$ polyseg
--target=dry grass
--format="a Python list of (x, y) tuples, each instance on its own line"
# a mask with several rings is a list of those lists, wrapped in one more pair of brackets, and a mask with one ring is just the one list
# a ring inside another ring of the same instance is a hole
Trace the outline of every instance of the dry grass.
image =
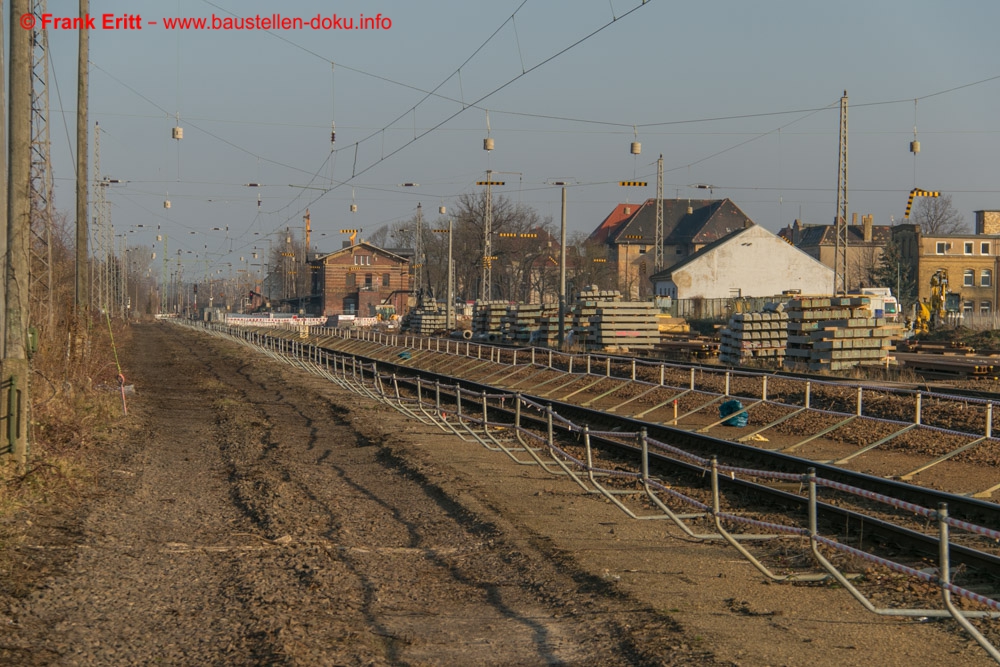
[[(89, 328), (77, 322), (65, 322), (50, 331), (42, 331), (38, 351), (32, 359), (31, 414), (31, 447), (27, 464), (21, 467), (8, 458), (0, 457), (0, 522), (8, 522), (21, 511), (40, 510), (46, 505), (72, 503), (91, 477), (89, 458), (109, 436), (111, 429), (124, 419), (117, 379), (118, 372), (107, 322), (94, 321)], [(120, 349), (130, 343), (130, 330), (119, 323), (114, 324), (114, 343)]]

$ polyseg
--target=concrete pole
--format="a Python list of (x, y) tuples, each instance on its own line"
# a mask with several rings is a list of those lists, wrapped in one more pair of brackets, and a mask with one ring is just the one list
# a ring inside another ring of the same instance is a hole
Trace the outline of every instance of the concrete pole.
[(448, 239), (448, 269), (447, 292), (446, 317), (446, 327), (449, 331), (453, 329), (455, 325), (455, 321), (453, 316), (454, 300), (453, 287), (453, 220), (449, 218)]
[(567, 300), (566, 299), (566, 224), (567, 202), (567, 191), (564, 185), (562, 191), (561, 221), (560, 238), (560, 276), (559, 305), (558, 348), (562, 350), (565, 346), (565, 320)]
[[(89, 311), (88, 236), (89, 217), (88, 208), (88, 143), (89, 57), (89, 32), (83, 20), (79, 31), (78, 60), (77, 121), (76, 203), (76, 228), (75, 297), (77, 314), (81, 315)], [(89, 0), (79, 0), (79, 15), (84, 20), (89, 12)]]
[[(0, 155), (7, 155), (7, 137), (5, 65), (3, 38), (3, 13), (0, 11)], [(8, 195), (6, 185), (8, 178), (7, 161), (0, 159), (0, 230), (7, 230)], [(0, 234), (0, 276), (6, 277), (7, 247), (7, 237), (5, 232)], [(0, 341), (5, 340), (6, 300), (4, 289), (0, 289)]]
[(6, 324), (3, 361), (3, 384), (5, 404), (0, 406), (7, 414), (3, 437), (19, 464), (25, 463), (28, 455), (29, 393), (30, 368), (28, 362), (30, 219), (31, 113), (31, 84), (32, 68), (30, 32), (21, 27), (20, 18), (31, 13), (29, 0), (12, 0), (10, 4), (10, 61), (8, 125), (9, 150), (6, 288)]

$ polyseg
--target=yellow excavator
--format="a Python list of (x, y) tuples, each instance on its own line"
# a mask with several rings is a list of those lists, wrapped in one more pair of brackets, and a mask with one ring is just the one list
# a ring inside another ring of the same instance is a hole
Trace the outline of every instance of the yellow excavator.
[(914, 326), (914, 333), (925, 333), (948, 320), (949, 314), (960, 313), (961, 305), (961, 294), (949, 291), (949, 282), (947, 269), (939, 269), (930, 277), (930, 297), (917, 305)]

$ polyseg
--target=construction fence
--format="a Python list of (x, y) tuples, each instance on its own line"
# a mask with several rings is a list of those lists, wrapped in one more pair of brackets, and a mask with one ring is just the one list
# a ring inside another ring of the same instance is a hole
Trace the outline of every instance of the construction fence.
[(692, 320), (714, 320), (727, 321), (733, 314), (762, 311), (766, 303), (774, 301), (776, 297), (732, 297), (730, 298), (703, 298), (681, 299), (657, 298), (656, 303), (662, 312), (668, 313), (672, 316)]

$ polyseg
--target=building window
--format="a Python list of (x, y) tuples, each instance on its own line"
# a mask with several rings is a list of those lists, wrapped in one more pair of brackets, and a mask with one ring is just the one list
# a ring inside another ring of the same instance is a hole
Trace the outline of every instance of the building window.
[(390, 285), (390, 274), (388, 273), (384, 273), (382, 277), (382, 286), (385, 287), (389, 287)]
[(980, 251), (982, 255), (989, 255), (990, 253), (990, 246), (989, 242), (982, 242), (981, 245), (981, 249)]
[(964, 245), (964, 254), (969, 255), (973, 254), (973, 242), (965, 242)]
[(963, 301), (963, 314), (971, 314), (973, 311), (975, 305), (974, 301)]
[(988, 269), (984, 269), (981, 271), (980, 282), (980, 286), (984, 287), (988, 287), (992, 286), (992, 271)]
[(354, 255), (354, 265), (371, 265), (371, 256), (365, 255)]
[(937, 242), (936, 245), (936, 254), (945, 254), (946, 252), (946, 243), (944, 242)]
[(985, 300), (980, 302), (980, 314), (984, 315), (988, 315), (991, 311), (991, 301)]
[(354, 273), (350, 272), (346, 274), (346, 287), (351, 288), (356, 287), (356, 277)]
[(365, 287), (367, 288), (371, 288), (373, 283), (373, 275), (369, 273), (365, 274)]
[(963, 275), (963, 286), (970, 287), (974, 286), (974, 269), (965, 269)]

